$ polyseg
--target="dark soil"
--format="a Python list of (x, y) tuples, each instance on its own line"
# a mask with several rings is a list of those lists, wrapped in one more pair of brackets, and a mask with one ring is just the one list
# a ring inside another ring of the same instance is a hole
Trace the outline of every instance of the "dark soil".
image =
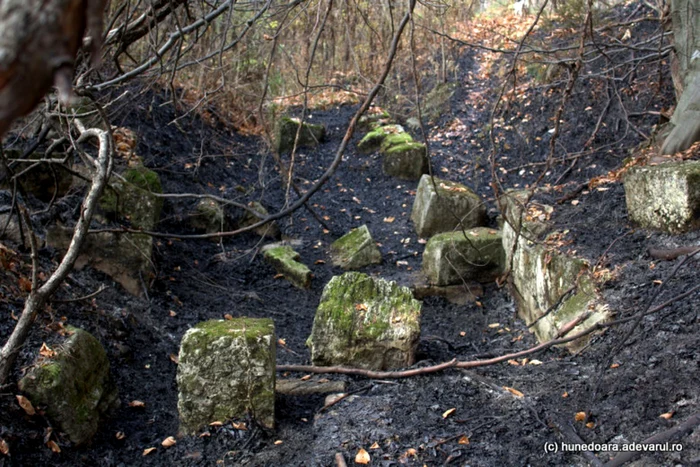
[[(10, 444), (11, 457), (0, 457), (0, 466), (93, 466), (172, 465), (331, 466), (338, 451), (351, 466), (360, 447), (370, 452), (373, 465), (586, 465), (589, 461), (581, 453), (545, 452), (546, 443), (574, 443), (573, 432), (586, 443), (638, 442), (679, 424), (700, 410), (699, 292), (642, 319), (620, 351), (616, 348), (633, 324), (618, 325), (594, 336), (587, 347), (576, 356), (556, 347), (532, 356), (542, 365), (499, 364), (472, 371), (453, 370), (400, 380), (378, 381), (334, 375), (317, 376), (346, 381), (354, 395), (324, 411), (323, 396), (278, 396), (276, 430), (267, 432), (248, 420), (248, 430), (235, 430), (230, 423), (209, 430), (207, 436), (178, 438), (176, 446), (164, 450), (159, 443), (178, 431), (176, 364), (171, 360), (185, 331), (200, 321), (230, 316), (271, 317), (285, 346), (278, 346), (278, 364), (309, 364), (309, 354), (305, 345), (323, 286), (341, 271), (329, 265), (329, 244), (351, 228), (367, 223), (384, 256), (384, 263), (365, 271), (409, 286), (419, 279), (422, 247), (409, 219), (417, 182), (398, 181), (382, 174), (380, 155), (360, 156), (351, 145), (338, 172), (311, 200), (310, 207), (326, 220), (328, 232), (303, 208), (279, 223), (285, 238), (300, 240), (299, 254), (315, 275), (310, 290), (298, 290), (277, 276), (258, 251), (267, 241), (249, 233), (220, 241), (158, 239), (154, 261), (159, 272), (146, 298), (131, 297), (104, 275), (89, 269), (75, 272), (56, 297), (63, 300), (89, 294), (105, 283), (111, 287), (90, 301), (54, 304), (40, 317), (20, 358), (16, 378), (30, 364), (43, 340), (50, 343), (61, 320), (94, 333), (106, 347), (123, 405), (104, 424), (90, 445), (76, 448), (59, 435), (60, 454), (53, 453), (43, 444), (47, 419), (27, 416), (15, 402), (16, 387), (5, 388), (0, 395), (0, 436)], [(604, 191), (585, 188), (566, 202), (556, 202), (591, 179), (619, 167), (658, 121), (654, 116), (629, 117), (614, 99), (591, 146), (602, 149), (554, 163), (542, 183), (558, 186), (537, 198), (555, 206), (553, 221), (572, 242), (567, 248), (590, 261), (620, 272), (601, 289), (616, 318), (625, 318), (682, 293), (698, 283), (698, 260), (690, 261), (668, 280), (675, 263), (651, 259), (646, 249), (700, 244), (700, 232), (674, 236), (635, 229), (627, 220), (623, 187), (619, 182), (603, 185)], [(132, 129), (139, 135), (137, 154), (161, 176), (165, 193), (210, 193), (241, 200), (259, 199), (273, 213), (285, 206), (285, 191), (272, 157), (259, 138), (241, 136), (212, 113), (205, 122), (194, 112), (183, 117), (162, 90), (144, 91), (114, 122)], [(424, 300), (417, 368), (456, 358), (466, 360), (496, 356), (532, 347), (537, 342), (517, 315), (508, 290), (489, 283), (478, 302), (457, 306), (435, 296)], [(462, 76), (448, 112), (428, 126), (433, 170), (438, 176), (468, 184), (486, 200), (494, 227), (498, 211), (493, 195), (486, 130), (495, 93), (494, 82), (478, 80), (478, 53), (464, 49), (460, 66)], [(499, 127), (495, 126), (497, 173), (504, 188), (524, 187), (538, 178), (549, 150), (551, 119), (558, 105), (562, 83), (534, 86), (512, 102)], [(570, 157), (583, 149), (613, 91), (592, 78), (579, 81), (565, 110), (559, 144)], [(312, 111), (311, 121), (325, 123), (329, 137), (317, 150), (302, 149), (295, 162), (297, 185), (306, 190), (323, 172), (333, 158), (355, 106)], [(636, 465), (700, 465), (700, 429), (675, 440), (684, 450), (646, 454)], [(621, 96), (629, 114), (661, 109), (672, 104), (670, 84), (658, 91), (650, 85)], [(188, 234), (187, 214), (197, 200), (167, 200), (159, 231)], [(0, 342), (9, 335), (22, 302), (3, 301)], [(651, 63), (636, 70), (639, 82), (650, 84), (659, 64)], [(55, 251), (41, 250), (45, 266), (60, 258)], [(590, 414), (588, 427), (573, 418), (582, 410)], [(525, 397), (516, 397), (502, 387), (517, 388)], [(612, 455), (600, 451), (597, 457), (605, 463)], [(132, 400), (144, 401), (145, 407), (129, 407)], [(66, 207), (80, 198), (77, 193), (64, 202)], [(146, 457), (141, 454), (148, 447), (159, 447)], [(672, 411), (670, 420), (658, 417)]]

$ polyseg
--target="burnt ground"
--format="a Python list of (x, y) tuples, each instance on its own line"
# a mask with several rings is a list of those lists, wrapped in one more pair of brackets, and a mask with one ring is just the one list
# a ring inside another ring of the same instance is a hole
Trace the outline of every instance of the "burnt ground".
[[(236, 465), (269, 466), (334, 465), (334, 453), (341, 452), (350, 466), (360, 447), (371, 453), (372, 465), (585, 465), (591, 460), (576, 452), (545, 452), (546, 443), (574, 442), (573, 432), (586, 443), (638, 442), (681, 423), (699, 411), (700, 357), (698, 350), (699, 292), (643, 318), (618, 352), (617, 347), (633, 324), (626, 323), (597, 334), (576, 356), (555, 347), (533, 355), (541, 365), (498, 364), (469, 371), (454, 370), (386, 382), (336, 375), (317, 376), (346, 382), (355, 395), (323, 411), (323, 396), (278, 396), (276, 430), (267, 432), (248, 420), (246, 431), (228, 424), (208, 430), (206, 436), (178, 438), (176, 446), (164, 450), (159, 443), (178, 430), (176, 364), (171, 360), (186, 329), (201, 321), (225, 316), (272, 317), (283, 345), (278, 346), (278, 364), (309, 364), (305, 343), (324, 284), (342, 271), (329, 265), (328, 245), (351, 228), (367, 223), (383, 254), (384, 264), (367, 268), (368, 273), (410, 285), (418, 279), (423, 246), (408, 220), (417, 184), (383, 176), (379, 155), (360, 156), (351, 145), (338, 172), (311, 200), (311, 207), (327, 220), (328, 232), (303, 208), (279, 223), (284, 237), (301, 241), (298, 251), (315, 276), (310, 290), (299, 290), (279, 278), (258, 251), (267, 242), (250, 233), (221, 241), (158, 239), (154, 262), (158, 273), (146, 297), (130, 297), (109, 278), (93, 270), (75, 271), (56, 297), (64, 300), (89, 294), (105, 283), (111, 287), (90, 301), (55, 303), (41, 315), (21, 356), (16, 377), (31, 363), (42, 341), (51, 342), (59, 321), (82, 327), (95, 334), (106, 347), (123, 405), (104, 424), (90, 445), (76, 448), (58, 434), (61, 453), (52, 453), (43, 443), (47, 419), (27, 416), (15, 403), (16, 387), (5, 388), (0, 395), (0, 436), (10, 444), (11, 457), (0, 457), (0, 466), (75, 465)], [(617, 319), (634, 316), (648, 306), (660, 304), (698, 284), (698, 260), (688, 262), (667, 280), (677, 262), (651, 259), (647, 249), (700, 244), (699, 232), (675, 236), (639, 230), (628, 223), (622, 185), (615, 181), (590, 190), (584, 183), (620, 166), (658, 122), (658, 116), (643, 113), (672, 105), (669, 84), (660, 91), (640, 85), (620, 97), (628, 108), (625, 114), (611, 89), (591, 78), (578, 81), (563, 117), (559, 156), (541, 183), (555, 186), (538, 198), (555, 206), (552, 222), (567, 233), (568, 249), (590, 261), (616, 271), (616, 277), (600, 287)], [(205, 122), (198, 114), (177, 111), (164, 91), (145, 90), (114, 118), (115, 124), (133, 129), (140, 135), (137, 150), (146, 165), (160, 173), (165, 193), (212, 193), (235, 199), (259, 199), (274, 212), (285, 205), (283, 183), (266, 146), (258, 138), (242, 136), (211, 112)], [(508, 290), (488, 283), (478, 302), (457, 306), (435, 296), (424, 300), (417, 368), (449, 360), (487, 358), (533, 347), (537, 343), (517, 315)], [(492, 225), (497, 225), (497, 208), (490, 183), (488, 119), (495, 92), (494, 82), (479, 78), (478, 54), (465, 48), (460, 56), (460, 79), (448, 112), (428, 126), (433, 170), (437, 175), (469, 185), (487, 201)], [(501, 124), (495, 124), (497, 173), (504, 188), (523, 187), (537, 179), (548, 151), (552, 117), (558, 104), (562, 82), (531, 86), (511, 102)], [(303, 149), (296, 160), (297, 183), (303, 189), (320, 176), (331, 161), (355, 106), (312, 111), (311, 121), (325, 123), (329, 137), (318, 149)], [(700, 465), (699, 429), (678, 439), (683, 451), (645, 454), (635, 465)], [(186, 216), (196, 201), (166, 200), (160, 231), (190, 234)], [(5, 340), (23, 304), (10, 300), (3, 304), (0, 339)], [(80, 194), (74, 193), (52, 212), (65, 217)], [(579, 154), (595, 128), (601, 112), (605, 113), (590, 152)], [(639, 82), (658, 72), (656, 62), (637, 69)], [(57, 251), (41, 250), (45, 268), (60, 258)], [(588, 427), (573, 417), (581, 410), (590, 414)], [(517, 388), (525, 397), (516, 397), (502, 387)], [(130, 407), (132, 400), (144, 401), (145, 407)], [(141, 453), (148, 447), (159, 448), (145, 457)], [(38, 220), (47, 225), (51, 216), (45, 215)], [(612, 456), (598, 452), (601, 462)]]

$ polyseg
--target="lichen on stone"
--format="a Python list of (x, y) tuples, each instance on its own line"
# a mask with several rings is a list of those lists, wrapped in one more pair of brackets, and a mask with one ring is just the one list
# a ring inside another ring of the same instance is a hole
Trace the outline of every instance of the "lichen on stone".
[(311, 283), (312, 274), (309, 268), (304, 264), (300, 262), (300, 255), (289, 245), (274, 245), (264, 249), (264, 257), (271, 265), (291, 283), (298, 288), (304, 289), (309, 287)]
[(366, 225), (362, 226), (352, 230), (331, 244), (331, 253), (333, 264), (347, 270), (352, 269), (358, 269), (371, 264), (380, 264), (382, 260), (381, 254)]

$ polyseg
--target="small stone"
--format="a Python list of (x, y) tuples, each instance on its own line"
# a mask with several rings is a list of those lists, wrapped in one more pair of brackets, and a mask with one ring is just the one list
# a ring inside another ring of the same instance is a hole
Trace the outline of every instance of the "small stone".
[(481, 282), (488, 282), (496, 279), (504, 271), (505, 254), (503, 249), (501, 231), (480, 227), (463, 232), (448, 232), (435, 235), (429, 241), (424, 251), (422, 269), (429, 282), (434, 285), (441, 286), (462, 284), (466, 281), (475, 280)]
[(409, 366), (415, 362), (415, 353), (420, 335), (420, 321), (421, 303), (413, 298), (410, 289), (382, 279), (377, 279), (359, 272), (349, 272), (339, 276), (334, 276), (324, 289), (315, 317), (311, 335), (306, 343), (311, 348), (311, 360), (316, 365), (345, 365), (369, 369), (384, 370)]
[(380, 149), (385, 139), (386, 138), (391, 135), (402, 135), (403, 140), (407, 139), (412, 142), (412, 139), (402, 126), (397, 124), (386, 125), (377, 127), (365, 135), (357, 145), (358, 152), (362, 154), (369, 154)]
[(331, 246), (331, 255), (333, 265), (348, 270), (358, 269), (373, 264), (380, 264), (382, 260), (382, 256), (366, 225), (362, 226), (352, 230), (334, 242)]
[(300, 261), (300, 255), (288, 245), (273, 244), (269, 245), (264, 248), (264, 258), (281, 274), (291, 283), (297, 288), (304, 289), (310, 287), (312, 276), (310, 269)]
[(416, 196), (413, 206), (411, 217), (419, 237), (426, 238), (438, 233), (452, 231), (456, 229), (468, 229), (484, 225), (486, 218), (486, 208), (481, 198), (465, 185), (428, 175), (422, 175), (416, 192)]
[[(254, 229), (254, 232), (264, 238), (280, 238), (281, 233), (278, 225), (274, 220), (267, 223)], [(239, 228), (250, 226), (259, 222), (260, 218), (249, 212), (246, 212), (239, 224)], [(268, 210), (259, 202), (253, 201), (247, 204), (252, 209), (264, 217), (268, 216)]]
[(208, 199), (202, 199), (197, 204), (194, 209), (190, 218), (190, 225), (197, 230), (207, 233), (215, 233), (224, 231), (225, 227), (225, 220), (224, 209), (216, 200)]
[(180, 416), (180, 432), (191, 434), (213, 422), (222, 422), (234, 418), (243, 418), (250, 413), (262, 425), (268, 428), (274, 428), (275, 374), (275, 361), (276, 341), (274, 325), (271, 319), (236, 318), (232, 320), (213, 320), (200, 323), (186, 332), (182, 339), (177, 373), (178, 395), (178, 409)]
[(34, 406), (46, 406), (46, 413), (50, 420), (69, 436), (72, 442), (79, 444), (89, 441), (98, 430), (100, 419), (119, 405), (117, 390), (110, 377), (109, 363), (104, 349), (97, 339), (85, 330), (67, 326), (70, 335), (63, 344), (54, 346), (56, 356), (39, 361), (19, 383), (20, 390), (26, 393)]

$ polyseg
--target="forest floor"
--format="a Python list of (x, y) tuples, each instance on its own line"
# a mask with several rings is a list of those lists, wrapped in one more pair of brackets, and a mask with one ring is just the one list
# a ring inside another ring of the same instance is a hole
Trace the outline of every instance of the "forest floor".
[[(337, 375), (317, 375), (312, 378), (344, 381), (356, 394), (323, 411), (324, 396), (277, 396), (276, 428), (269, 432), (244, 419), (244, 426), (226, 423), (197, 437), (178, 437), (176, 445), (165, 450), (160, 442), (178, 432), (176, 356), (183, 333), (198, 322), (230, 316), (271, 317), (281, 341), (276, 354), (279, 364), (309, 364), (309, 353), (305, 345), (324, 284), (343, 271), (330, 265), (329, 244), (350, 229), (366, 223), (385, 259), (364, 272), (409, 286), (419, 280), (423, 242), (417, 237), (409, 218), (417, 184), (383, 176), (379, 154), (360, 156), (351, 144), (337, 173), (310, 201), (312, 208), (325, 219), (326, 230), (303, 207), (279, 223), (284, 238), (299, 240), (298, 253), (315, 274), (310, 290), (299, 290), (278, 277), (259, 252), (268, 241), (249, 233), (220, 241), (156, 239), (155, 263), (158, 273), (146, 297), (131, 297), (104, 275), (89, 269), (74, 272), (55, 298), (68, 299), (90, 294), (105, 283), (111, 287), (89, 301), (52, 304), (50, 311), (41, 315), (20, 358), (17, 375), (30, 364), (43, 341), (50, 341), (59, 320), (91, 331), (105, 345), (122, 404), (87, 447), (73, 447), (58, 434), (59, 454), (44, 445), (47, 419), (27, 416), (15, 401), (16, 386), (0, 392), (0, 435), (11, 447), (11, 456), (0, 456), (0, 466), (35, 466), (232, 465), (267, 466), (335, 465), (334, 456), (340, 452), (351, 466), (360, 448), (369, 452), (372, 465), (600, 465), (616, 455), (595, 449), (597, 461), (578, 452), (564, 452), (562, 443), (637, 443), (682, 423), (700, 410), (699, 292), (643, 318), (620, 350), (616, 348), (633, 323), (607, 328), (575, 355), (554, 347), (529, 357), (541, 364), (518, 360), (471, 370), (452, 370), (404, 379), (381, 381)], [(577, 84), (563, 114), (559, 144), (567, 155), (555, 161), (542, 182), (554, 187), (539, 198), (555, 207), (552, 220), (566, 235), (577, 255), (616, 273), (600, 288), (616, 319), (627, 318), (682, 293), (698, 284), (698, 260), (688, 262), (669, 278), (678, 261), (658, 261), (649, 256), (648, 249), (700, 244), (700, 232), (674, 236), (637, 229), (627, 221), (623, 185), (616, 179), (589, 189), (588, 182), (620, 167), (657, 122), (658, 116), (642, 114), (673, 105), (668, 84), (661, 93), (642, 85), (618, 102), (610, 89), (585, 79)], [(283, 182), (266, 147), (258, 137), (241, 135), (211, 113), (205, 122), (196, 112), (182, 117), (162, 90), (142, 92), (114, 122), (139, 134), (137, 154), (161, 176), (165, 193), (210, 193), (238, 199), (242, 188), (275, 212), (285, 205)], [(416, 368), (446, 361), (486, 358), (531, 348), (537, 341), (517, 315), (509, 289), (488, 283), (479, 299), (460, 306), (434, 296), (424, 299)], [(498, 211), (493, 194), (487, 128), (495, 94), (493, 78), (483, 77), (480, 52), (465, 48), (460, 54), (457, 88), (447, 112), (427, 127), (433, 171), (438, 176), (470, 185), (487, 203), (491, 225), (496, 227)], [(556, 84), (532, 84), (513, 97), (501, 123), (494, 124), (497, 175), (504, 188), (524, 188), (538, 177), (549, 150), (553, 115), (560, 102)], [(311, 112), (310, 121), (327, 125), (328, 139), (315, 149), (302, 149), (295, 160), (297, 182), (304, 190), (328, 168), (356, 106), (340, 106)], [(700, 429), (675, 439), (683, 451), (645, 453), (634, 465), (700, 465)], [(188, 234), (186, 217), (196, 201), (167, 200), (158, 230)], [(0, 321), (0, 342), (8, 336), (22, 302), (9, 301)], [(46, 267), (61, 256), (45, 248), (40, 252)], [(655, 76), (656, 65), (641, 66), (638, 75)], [(589, 413), (588, 426), (574, 417), (579, 411)], [(594, 132), (593, 150), (580, 153)], [(278, 374), (279, 378), (296, 378), (302, 374)], [(158, 447), (145, 457), (144, 449)]]

